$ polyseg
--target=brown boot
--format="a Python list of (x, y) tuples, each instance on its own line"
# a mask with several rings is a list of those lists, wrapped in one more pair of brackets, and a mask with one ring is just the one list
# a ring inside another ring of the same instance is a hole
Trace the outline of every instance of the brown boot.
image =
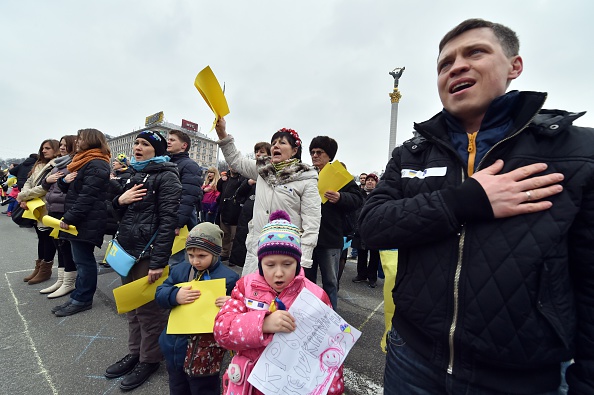
[(28, 282), (29, 285), (33, 285), (39, 283), (49, 280), (51, 278), (52, 272), (53, 261), (51, 261), (47, 262), (42, 260), (37, 275), (30, 280)]
[(36, 262), (35, 267), (32, 273), (26, 277), (24, 278), (24, 282), (27, 282), (37, 275), (39, 271), (41, 262), (43, 260), (39, 259), (34, 262)]

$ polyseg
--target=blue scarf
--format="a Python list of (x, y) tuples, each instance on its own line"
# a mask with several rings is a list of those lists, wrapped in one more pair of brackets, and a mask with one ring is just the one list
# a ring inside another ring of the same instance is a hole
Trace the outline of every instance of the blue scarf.
[(162, 156), (158, 156), (142, 161), (137, 161), (133, 156), (130, 163), (133, 168), (137, 171), (142, 171), (148, 164), (153, 163), (159, 163), (168, 162), (170, 161), (170, 157), (166, 155)]

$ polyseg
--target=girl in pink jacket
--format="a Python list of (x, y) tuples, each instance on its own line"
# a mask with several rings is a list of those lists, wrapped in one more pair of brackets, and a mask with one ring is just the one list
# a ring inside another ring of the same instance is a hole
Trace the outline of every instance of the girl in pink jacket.
[[(302, 289), (306, 288), (331, 308), (331, 303), (325, 292), (315, 284), (306, 279), (300, 265), (301, 255), (299, 228), (290, 222), (290, 218), (286, 212), (279, 210), (271, 214), (269, 223), (264, 226), (258, 244), (258, 272), (240, 278), (232, 292), (231, 297), (221, 309), (215, 320), (214, 337), (220, 346), (236, 352), (223, 379), (224, 395), (258, 395), (262, 393), (251, 386), (247, 379), (264, 349), (272, 340), (274, 333), (282, 332), (289, 333), (295, 330), (295, 320), (288, 311)], [(342, 365), (335, 372), (328, 394), (333, 395), (344, 394), (344, 385)]]

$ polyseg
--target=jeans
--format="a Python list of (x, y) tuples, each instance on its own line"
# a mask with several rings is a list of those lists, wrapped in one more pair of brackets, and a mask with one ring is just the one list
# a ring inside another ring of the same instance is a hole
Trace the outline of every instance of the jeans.
[(215, 223), (216, 216), (216, 212), (209, 213), (208, 211), (202, 211), (202, 222), (206, 222)]
[(342, 251), (340, 247), (335, 249), (316, 247), (314, 250), (312, 255), (313, 263), (311, 268), (305, 268), (305, 274), (308, 279), (314, 283), (317, 281), (317, 271), (319, 266), (322, 279), (322, 287), (327, 294), (331, 302), (333, 309), (336, 310), (337, 306), (338, 278), (339, 264), (340, 256)]
[(86, 242), (71, 240), (70, 242), (72, 250), (73, 259), (77, 270), (77, 276), (75, 286), (75, 290), (71, 293), (70, 298), (73, 304), (82, 305), (90, 305), (93, 301), (93, 297), (97, 287), (97, 265), (94, 254), (94, 245)]
[(168, 364), (167, 365), (167, 369), (169, 376), (169, 381), (170, 395), (220, 395), (220, 378), (218, 374), (210, 376), (195, 377), (191, 377), (185, 374), (184, 370), (178, 370)]
[[(480, 387), (464, 380), (458, 379), (444, 370), (432, 364), (409, 347), (393, 327), (388, 335), (387, 346), (387, 353), (384, 377), (384, 395), (440, 395), (444, 394), (453, 395), (505, 395), (500, 392)], [(550, 392), (531, 395), (557, 395), (561, 393), (558, 389)]]

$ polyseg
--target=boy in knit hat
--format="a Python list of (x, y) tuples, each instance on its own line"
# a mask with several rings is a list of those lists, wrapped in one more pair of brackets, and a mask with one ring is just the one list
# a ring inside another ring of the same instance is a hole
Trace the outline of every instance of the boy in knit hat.
[[(293, 303), (303, 288), (306, 288), (331, 308), (331, 303), (325, 292), (306, 278), (300, 264), (302, 251), (299, 228), (290, 222), (289, 214), (280, 210), (271, 214), (269, 223), (264, 226), (258, 242), (258, 272), (250, 274), (239, 279), (231, 294), (231, 298), (224, 305), (215, 319), (214, 338), (223, 347), (236, 352), (223, 379), (224, 394), (250, 394), (257, 395), (262, 394), (246, 380), (264, 349), (272, 340), (274, 333), (282, 332), (289, 333), (296, 329), (294, 317), (287, 311)], [(328, 394), (335, 395), (344, 393), (344, 385), (341, 365), (335, 374)]]
[[(168, 279), (156, 290), (156, 301), (161, 307), (170, 309), (182, 304), (190, 304), (200, 297), (200, 290), (192, 290), (190, 286), (176, 287), (175, 284), (191, 281), (197, 279), (198, 281), (224, 278), (226, 282), (226, 290), (229, 295), (239, 277), (234, 271), (221, 264), (220, 258), (223, 232), (217, 225), (206, 222), (197, 225), (190, 231), (186, 241), (186, 251), (188, 260), (172, 267)], [(219, 395), (220, 391), (219, 371), (225, 350), (216, 343), (212, 334), (186, 335), (168, 335), (165, 328), (160, 337), (159, 343), (166, 360), (169, 377), (170, 394), (187, 394), (194, 393)], [(215, 305), (220, 308), (230, 296), (223, 296), (216, 299)]]

